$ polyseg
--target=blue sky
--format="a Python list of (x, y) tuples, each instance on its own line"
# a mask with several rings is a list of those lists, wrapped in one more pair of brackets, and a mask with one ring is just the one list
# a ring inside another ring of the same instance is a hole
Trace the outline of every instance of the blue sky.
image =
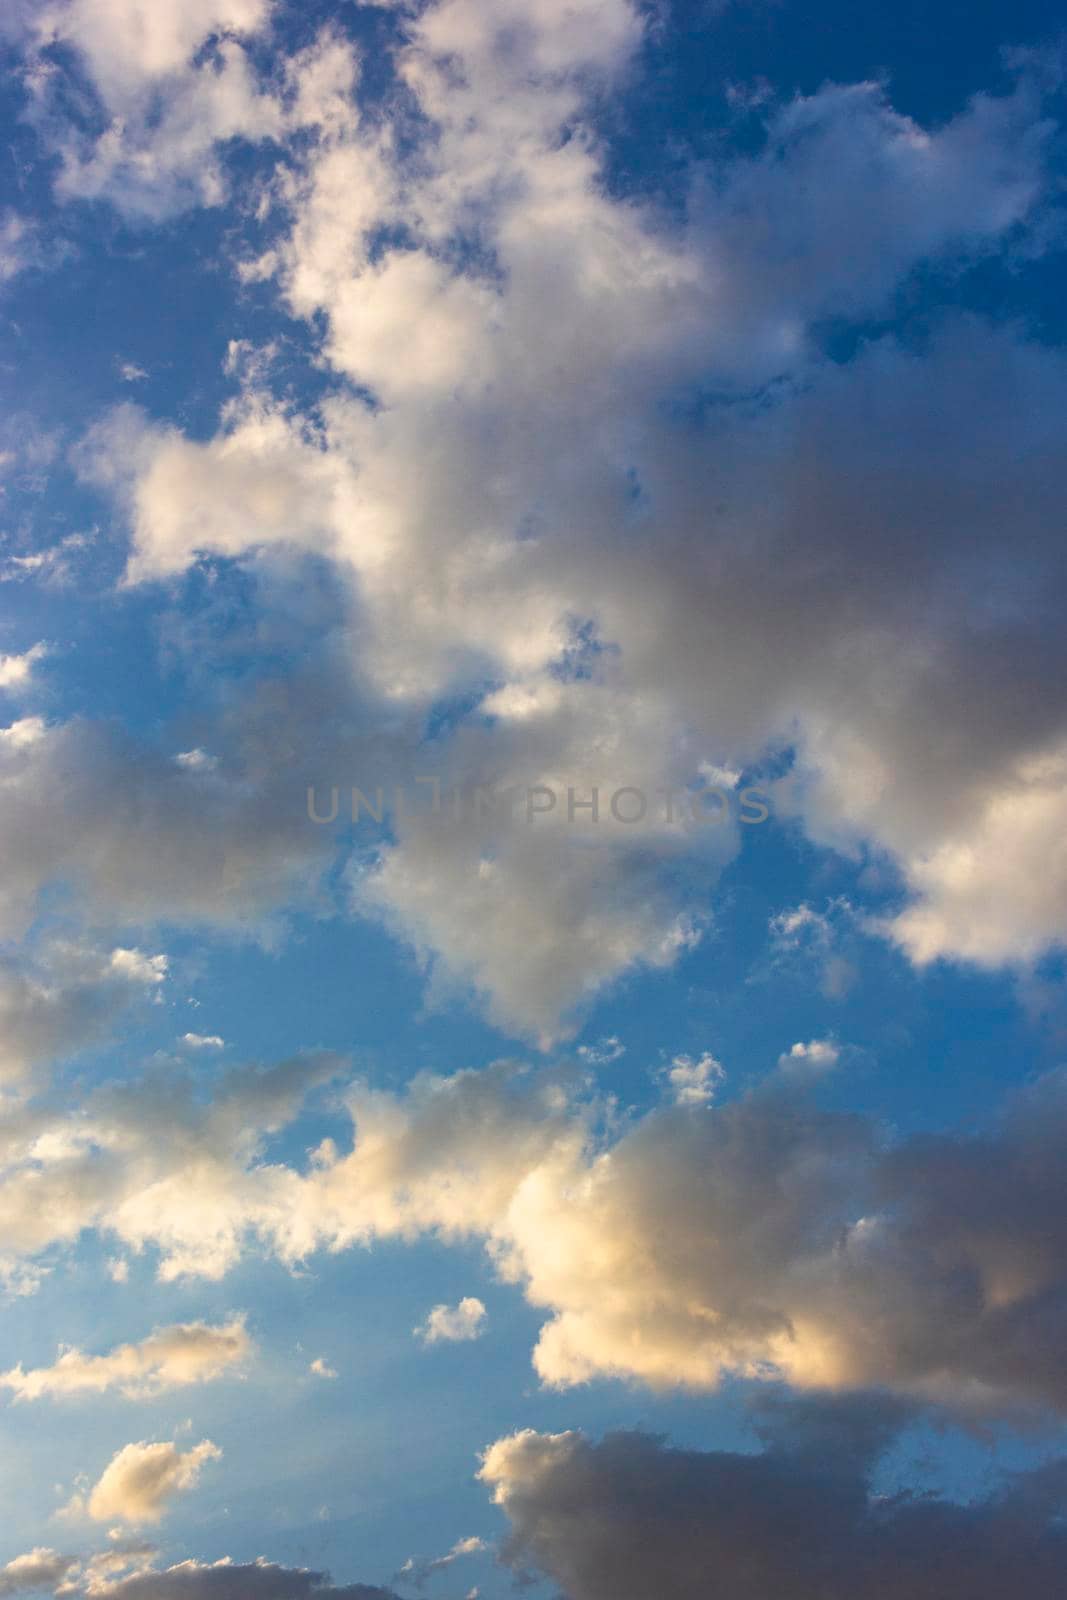
[[(1058, 1595), (1064, 1589), (1067, 1074), (1067, 682), (1062, 18), (1046, 4), (874, 8), (710, 0), (321, 0), (20, 0), (0, 27), (7, 68), (0, 103), (0, 1437), (0, 1592), (148, 1600), (502, 1600), (517, 1585), (566, 1600), (964, 1595)], [(351, 817), (351, 788), (406, 796), (380, 823)], [(510, 792), (511, 805), (474, 809), (478, 788)]]

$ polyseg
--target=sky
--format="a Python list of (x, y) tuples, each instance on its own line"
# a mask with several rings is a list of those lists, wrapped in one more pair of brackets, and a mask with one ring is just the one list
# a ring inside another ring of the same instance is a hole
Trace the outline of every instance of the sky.
[(611, 1600), (1052, 1600), (1067, 1591), (1067, 545), (1064, 17), (1038, 0), (866, 8), (817, 0), (13, 0), (0, 24), (0, 1596), (183, 1600)]

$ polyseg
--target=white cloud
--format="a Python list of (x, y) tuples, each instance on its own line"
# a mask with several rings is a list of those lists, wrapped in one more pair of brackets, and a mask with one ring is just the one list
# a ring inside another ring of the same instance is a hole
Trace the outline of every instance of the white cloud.
[[(262, 1558), (244, 1564), (225, 1558), (212, 1564), (187, 1560), (166, 1568), (141, 1565), (141, 1569), (116, 1580), (109, 1577), (106, 1567), (99, 1569), (108, 1580), (104, 1591), (111, 1600), (398, 1600), (389, 1590), (359, 1583), (335, 1587), (324, 1572), (281, 1567)], [(99, 1594), (103, 1587), (90, 1571), (86, 1595)]]
[(160, 1328), (139, 1344), (125, 1344), (102, 1356), (90, 1356), (75, 1348), (63, 1350), (53, 1366), (25, 1371), (21, 1365), (0, 1374), (0, 1386), (11, 1390), (16, 1400), (31, 1401), (45, 1397), (60, 1398), (80, 1393), (103, 1393), (114, 1388), (128, 1398), (138, 1398), (216, 1379), (249, 1360), (253, 1347), (242, 1318), (236, 1318), (218, 1327), (200, 1322)]
[(595, 1067), (612, 1064), (624, 1055), (626, 1048), (617, 1036), (611, 1035), (603, 1038), (591, 1045), (578, 1046), (576, 1053), (580, 1059)]
[(789, 1080), (804, 1082), (816, 1080), (834, 1071), (840, 1061), (841, 1049), (831, 1040), (813, 1040), (806, 1043), (799, 1041), (793, 1044), (790, 1051), (779, 1057), (778, 1070), (782, 1077)]
[(36, 664), (49, 653), (46, 644), (38, 643), (25, 653), (0, 655), (0, 689), (9, 690), (27, 685), (31, 680)]
[[(61, 198), (106, 199), (134, 218), (157, 221), (190, 204), (218, 205), (226, 193), (226, 178), (216, 147), (235, 136), (255, 141), (278, 135), (284, 123), (283, 107), (275, 97), (260, 92), (245, 50), (233, 35), (260, 30), (270, 11), (270, 0), (195, 0), (176, 9), (173, 17), (149, 0), (60, 0), (41, 9), (34, 20), (41, 45), (60, 41), (73, 49), (96, 94), (106, 122), (103, 132), (84, 130), (70, 115), (58, 88), (66, 73), (52, 62), (39, 61), (27, 80), (36, 97), (35, 116), (39, 129), (62, 157), (55, 188)], [(197, 54), (212, 36), (217, 40), (205, 59)]]
[(466, 1297), (453, 1307), (443, 1304), (433, 1307), (426, 1319), (414, 1332), (427, 1346), (439, 1342), (465, 1342), (477, 1339), (485, 1332), (487, 1313), (484, 1304), (476, 1297)]
[[(221, 1277), (253, 1248), (296, 1264), (316, 1252), (428, 1234), (457, 1241), (483, 1240), (498, 1272), (546, 1315), (533, 1360), (543, 1381), (562, 1388), (602, 1376), (638, 1380), (659, 1388), (713, 1389), (726, 1374), (785, 1379), (802, 1389), (885, 1389), (976, 1413), (1067, 1404), (1059, 1355), (1067, 1240), (1054, 1224), (1056, 1175), (1067, 1141), (1066, 1081), (1055, 1073), (1012, 1101), (987, 1133), (894, 1140), (871, 1119), (820, 1109), (805, 1100), (806, 1074), (769, 1073), (761, 1088), (713, 1107), (668, 1105), (618, 1128), (610, 1101), (586, 1103), (578, 1083), (553, 1070), (530, 1076), (506, 1065), (447, 1078), (419, 1077), (401, 1097), (353, 1084), (344, 1095), (355, 1129), (349, 1154), (327, 1139), (305, 1172), (261, 1158), (266, 1138), (295, 1118), (305, 1092), (337, 1071), (337, 1062), (308, 1060), (225, 1078), (209, 1107), (181, 1082), (105, 1091), (70, 1118), (42, 1118), (26, 1108), (0, 1122), (0, 1222), (14, 1269), (92, 1227), (137, 1252), (154, 1249), (160, 1278)], [(445, 1330), (482, 1324), (477, 1312), (445, 1307), (438, 1320)], [(972, 1285), (965, 1297), (949, 1294), (959, 1281)]]
[(136, 1525), (159, 1522), (168, 1509), (172, 1498), (196, 1488), (204, 1465), (221, 1458), (222, 1452), (210, 1441), (203, 1441), (185, 1453), (181, 1452), (173, 1442), (128, 1444), (115, 1455), (85, 1501), (76, 1498), (69, 1509), (72, 1514), (86, 1514), (95, 1521), (128, 1523)]
[(325, 1380), (333, 1380), (338, 1378), (338, 1372), (321, 1357), (313, 1359), (308, 1369), (311, 1374)]
[[(1015, 237), (1044, 196), (1049, 125), (1034, 75), (930, 130), (895, 111), (877, 85), (836, 86), (765, 108), (766, 148), (717, 160), (676, 227), (638, 200), (616, 200), (602, 184), (596, 142), (578, 135), (590, 82), (625, 69), (643, 37), (638, 10), (623, 0), (484, 9), (456, 0), (405, 17), (400, 72), (431, 133), (412, 156), (386, 120), (362, 116), (352, 52), (324, 38), (291, 65), (286, 118), (315, 120), (319, 136), (278, 173), (271, 197), (289, 224), (245, 276), (276, 281), (290, 311), (324, 328), (322, 355), (335, 371), (375, 391), (376, 405), (339, 393), (305, 417), (268, 393), (269, 372), (252, 370), (214, 438), (196, 442), (124, 410), (96, 431), (89, 457), (129, 511), (131, 583), (182, 572), (199, 552), (267, 557), (295, 546), (328, 558), (359, 601), (354, 673), (395, 707), (422, 707), (491, 679), (490, 726), (453, 740), (448, 766), (512, 780), (684, 786), (699, 769), (729, 785), (769, 748), (799, 745), (802, 817), (814, 838), (847, 850), (869, 842), (898, 861), (916, 900), (890, 931), (918, 961), (945, 953), (988, 962), (1027, 959), (1063, 933), (1060, 868), (1034, 875), (1062, 818), (1063, 707), (1050, 690), (1014, 713), (1038, 656), (1043, 683), (1062, 678), (1059, 630), (1032, 630), (1024, 593), (1029, 556), (1004, 564), (1004, 518), (1039, 569), (1060, 570), (1047, 531), (1065, 489), (1060, 459), (1032, 436), (1033, 418), (1059, 414), (1067, 392), (1063, 355), (973, 320), (943, 321), (920, 358), (888, 339), (865, 341), (850, 362), (824, 362), (812, 333), (827, 316), (877, 317), (918, 265), (971, 260)], [(701, 847), (649, 825), (599, 851), (560, 848), (566, 835), (447, 838), (412, 820), (355, 883), (357, 909), (379, 914), (425, 957), (440, 983), (473, 987), (503, 1026), (549, 1043), (597, 989), (640, 965), (668, 965), (692, 944), (717, 873), (738, 845), (735, 827)], [(713, 424), (680, 428), (670, 407), (713, 391), (724, 396)], [(575, 618), (603, 648), (566, 684)], [(1009, 585), (997, 616), (986, 619), (991, 571)], [(851, 973), (828, 958), (823, 988), (844, 993)], [(685, 851), (689, 872), (671, 873), (671, 854)], [(754, 653), (752, 639), (772, 635), (775, 651)], [(1011, 489), (1026, 459), (1027, 494)]]
[(22, 273), (32, 268), (46, 268), (62, 261), (69, 252), (69, 248), (63, 241), (49, 240), (43, 235), (41, 227), (33, 218), (21, 215), (12, 210), (0, 212), (0, 290)]
[(225, 1047), (225, 1040), (219, 1035), (203, 1035), (187, 1031), (181, 1038), (181, 1043), (194, 1050), (211, 1049), (221, 1049)]
[(483, 1539), (477, 1536), (471, 1536), (458, 1540), (446, 1554), (433, 1558), (410, 1557), (396, 1575), (397, 1580), (421, 1589), (435, 1575), (452, 1567), (457, 1561), (469, 1556), (485, 1552), (489, 1547)]
[(710, 1053), (705, 1052), (698, 1058), (683, 1054), (676, 1057), (664, 1074), (676, 1104), (684, 1106), (696, 1106), (710, 1104), (718, 1088), (726, 1079), (725, 1069)]
[(72, 1569), (78, 1565), (77, 1558), (60, 1554), (53, 1550), (39, 1547), (9, 1562), (0, 1568), (0, 1596), (12, 1596), (38, 1590), (54, 1590), (60, 1587)]
[(111, 954), (110, 963), (112, 969), (129, 980), (150, 986), (162, 984), (166, 976), (168, 963), (165, 955), (147, 956), (137, 949), (116, 948)]

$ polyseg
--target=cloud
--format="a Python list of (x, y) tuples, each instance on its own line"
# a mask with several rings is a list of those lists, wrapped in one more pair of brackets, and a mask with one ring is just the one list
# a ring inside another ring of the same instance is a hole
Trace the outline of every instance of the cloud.
[(119, 947), (109, 953), (92, 947), (56, 939), (35, 950), (28, 945), (20, 956), (0, 957), (0, 1080), (19, 1084), (39, 1068), (73, 1054), (105, 1036), (120, 1014), (143, 996), (152, 994), (165, 980), (167, 957)]
[(39, 1588), (61, 1595), (110, 1596), (120, 1600), (398, 1600), (390, 1590), (358, 1583), (336, 1587), (325, 1572), (279, 1566), (262, 1558), (250, 1563), (238, 1563), (226, 1558), (211, 1564), (187, 1560), (163, 1569), (153, 1564), (160, 1552), (152, 1545), (136, 1539), (119, 1537), (117, 1530), (111, 1530), (109, 1548), (92, 1556), (65, 1556), (46, 1549), (35, 1550), (0, 1568), (0, 1596), (22, 1594)]
[(617, 1036), (606, 1036), (594, 1044), (579, 1046), (576, 1051), (577, 1057), (593, 1067), (611, 1064), (625, 1054), (625, 1048)]
[[(228, 760), (214, 767), (175, 762), (164, 752), (101, 724), (79, 720), (50, 724), (39, 718), (23, 718), (0, 731), (0, 838), (9, 867), (0, 896), (0, 929), (8, 938), (25, 932), (46, 887), (60, 882), (95, 920), (137, 925), (159, 921), (213, 923), (251, 929), (276, 910), (309, 894), (332, 853), (332, 841), (308, 820), (303, 776), (322, 731), (309, 726), (294, 747), (288, 740), (301, 721), (299, 688), (288, 686), (288, 705), (262, 706), (263, 743), (247, 716), (240, 734), (232, 727), (225, 735)], [(338, 767), (359, 764), (358, 749), (339, 740), (334, 752)], [(329, 726), (336, 729), (341, 706), (335, 703)], [(363, 749), (374, 752), (374, 734), (369, 733)]]
[(37, 1548), (24, 1555), (16, 1558), (0, 1568), (0, 1596), (14, 1596), (41, 1589), (54, 1590), (61, 1585), (78, 1562), (76, 1557), (62, 1555), (50, 1549)]
[(337, 1379), (339, 1373), (322, 1358), (316, 1358), (311, 1362), (308, 1371), (315, 1376), (327, 1380)]
[(443, 1304), (435, 1306), (428, 1315), (425, 1322), (414, 1332), (428, 1345), (440, 1342), (463, 1342), (475, 1340), (484, 1334), (487, 1315), (486, 1308), (480, 1300), (474, 1297), (465, 1297), (454, 1308)]
[(217, 1035), (202, 1035), (197, 1033), (187, 1032), (181, 1038), (180, 1042), (189, 1048), (196, 1050), (209, 1049), (222, 1049), (225, 1045), (224, 1039)]
[(27, 685), (31, 681), (36, 664), (48, 654), (48, 647), (42, 643), (38, 643), (25, 653), (0, 655), (0, 690), (8, 691)]
[(339, 1057), (296, 1058), (261, 1073), (245, 1069), (224, 1075), (215, 1084), (213, 1100), (204, 1104), (192, 1079), (181, 1075), (170, 1063), (142, 1084), (108, 1086), (68, 1113), (57, 1115), (31, 1104), (0, 1113), (0, 1157), (6, 1181), (0, 1191), (0, 1223), (12, 1272), (50, 1248), (73, 1243), (85, 1229), (97, 1229), (136, 1254), (151, 1244), (159, 1253), (158, 1274), (165, 1282), (188, 1274), (218, 1279), (234, 1265), (262, 1228), (271, 1248), (291, 1261), (305, 1251), (306, 1222), (301, 1214), (302, 1179), (291, 1168), (258, 1162), (269, 1135), (292, 1120), (307, 1093), (341, 1071)]
[(85, 1501), (77, 1496), (68, 1509), (71, 1514), (86, 1514), (95, 1521), (117, 1521), (136, 1525), (161, 1521), (172, 1499), (195, 1488), (205, 1464), (221, 1458), (222, 1452), (210, 1441), (203, 1441), (186, 1452), (181, 1452), (173, 1442), (128, 1444), (115, 1455)]
[(49, 236), (36, 219), (10, 209), (0, 212), (0, 291), (4, 290), (14, 279), (30, 269), (52, 269), (66, 260), (71, 253), (71, 246), (60, 237)]
[(201, 1322), (174, 1325), (157, 1330), (139, 1344), (125, 1344), (102, 1356), (89, 1356), (75, 1348), (63, 1350), (54, 1366), (26, 1371), (20, 1365), (0, 1375), (0, 1386), (10, 1389), (17, 1400), (35, 1400), (44, 1397), (60, 1398), (79, 1393), (103, 1393), (114, 1388), (128, 1398), (139, 1398), (219, 1378), (231, 1368), (247, 1361), (254, 1350), (242, 1318), (215, 1327)]
[(396, 1579), (420, 1589), (439, 1572), (447, 1570), (459, 1560), (471, 1555), (484, 1552), (489, 1548), (486, 1542), (478, 1536), (470, 1536), (457, 1541), (447, 1554), (434, 1558), (409, 1558), (396, 1575)]
[(815, 1451), (772, 1448), (755, 1455), (678, 1450), (645, 1433), (616, 1433), (595, 1444), (577, 1432), (552, 1435), (524, 1432), (499, 1441), (486, 1452), (481, 1475), (512, 1524), (503, 1558), (519, 1572), (532, 1566), (574, 1600), (646, 1600), (649, 1595), (702, 1593), (751, 1600), (774, 1594), (784, 1600), (842, 1600), (874, 1592), (888, 1600), (931, 1600), (949, 1593), (998, 1600), (1018, 1587), (1027, 1593), (1052, 1595), (1067, 1579), (1067, 1544), (1062, 1519), (1067, 1473), (1063, 1462), (1009, 1477), (989, 1496), (964, 1505), (923, 1493), (871, 1494), (864, 1464)]
[[(27, 76), (33, 119), (44, 140), (61, 158), (55, 189), (61, 198), (105, 199), (136, 220), (157, 222), (190, 205), (218, 205), (228, 190), (217, 147), (235, 137), (257, 141), (280, 134), (285, 116), (277, 98), (260, 90), (246, 52), (234, 35), (255, 32), (267, 21), (271, 0), (195, 0), (171, 20), (148, 0), (61, 0), (41, 8), (35, 18), (37, 42), (48, 53), (37, 55)], [(74, 118), (62, 90), (70, 76), (66, 57), (57, 63), (51, 45), (64, 45), (91, 86), (104, 127), (92, 117)]]
[(857, 979), (857, 967), (841, 947), (853, 931), (856, 918), (853, 908), (846, 899), (840, 897), (828, 903), (825, 911), (818, 911), (805, 902), (772, 917), (769, 926), (772, 942), (772, 966), (776, 969), (793, 962), (811, 961), (820, 974), (820, 991), (827, 999), (840, 1000), (850, 991)]
[[(1062, 460), (1033, 419), (1060, 414), (1067, 399), (1067, 361), (1009, 326), (933, 312), (923, 344), (865, 335), (848, 361), (826, 359), (822, 333), (829, 317), (861, 329), (893, 307), (900, 285), (1011, 251), (1048, 202), (1052, 124), (1035, 64), (934, 128), (899, 113), (878, 84), (835, 85), (759, 109), (765, 136), (758, 153), (723, 153), (690, 185), (677, 219), (603, 184), (600, 146), (587, 128), (591, 90), (630, 68), (644, 34), (637, 8), (621, 0), (484, 9), (456, 0), (395, 17), (404, 40), (396, 69), (427, 133), (413, 145), (385, 116), (364, 116), (352, 51), (326, 36), (291, 64), (283, 119), (315, 118), (316, 137), (290, 154), (271, 191), (283, 226), (244, 276), (276, 283), (285, 308), (307, 322), (331, 371), (355, 384), (302, 415), (255, 370), (211, 437), (195, 440), (123, 408), (94, 431), (85, 464), (126, 510), (131, 536), (128, 583), (173, 577), (206, 552), (263, 563), (296, 546), (330, 562), (360, 613), (350, 649), (367, 719), (481, 695), (475, 718), (440, 743), (448, 776), (513, 783), (684, 789), (698, 772), (732, 776), (790, 745), (797, 755), (797, 812), (813, 840), (845, 852), (870, 847), (896, 863), (910, 901), (883, 929), (920, 964), (941, 957), (1024, 964), (1064, 936), (1065, 884), (1054, 845), (1067, 811), (1062, 641), (1055, 607), (1029, 604), (1064, 588), (1062, 549), (1050, 535), (1066, 487)], [(739, 848), (736, 826), (699, 841), (671, 826), (599, 827), (596, 850), (565, 829), (439, 828), (409, 817), (390, 843), (352, 868), (353, 910), (381, 918), (420, 953), (439, 988), (474, 990), (498, 1025), (549, 1044), (597, 991), (636, 968), (669, 966), (698, 939), (718, 874)], [(840, 994), (850, 974), (837, 962), (824, 983)], [(293, 892), (281, 874), (262, 893)]]
[(67, 1116), (44, 1115), (30, 1105), (0, 1120), (0, 1219), (12, 1272), (36, 1269), (42, 1254), (92, 1228), (133, 1251), (154, 1250), (159, 1278), (221, 1277), (252, 1251), (296, 1265), (317, 1252), (432, 1235), (447, 1241), (483, 1240), (495, 1269), (545, 1315), (533, 1362), (544, 1383), (562, 1388), (600, 1377), (642, 1381), (656, 1388), (713, 1389), (728, 1374), (845, 1392), (877, 1386), (957, 1413), (981, 1416), (1067, 1407), (1060, 1352), (1067, 1313), (1067, 1237), (1055, 1221), (1067, 1133), (1067, 1076), (1053, 1072), (1007, 1102), (1000, 1119), (983, 1131), (895, 1139), (875, 1119), (817, 1107), (809, 1074), (772, 1072), (750, 1093), (715, 1104), (666, 1105), (620, 1126), (611, 1102), (588, 1097), (583, 1080), (560, 1069), (531, 1074), (504, 1062), (482, 1072), (419, 1076), (401, 1096), (351, 1083), (341, 1097), (353, 1148), (323, 1140), (306, 1171), (262, 1157), (268, 1136), (294, 1120), (306, 1094), (340, 1070), (330, 1057), (297, 1059), (259, 1074), (226, 1074), (209, 1105), (181, 1078), (105, 1090)]
[(710, 1053), (706, 1052), (697, 1059), (685, 1054), (675, 1057), (664, 1075), (675, 1103), (684, 1106), (710, 1105), (718, 1087), (725, 1081), (725, 1069)]
[(279, 1566), (262, 1559), (249, 1563), (237, 1563), (225, 1560), (212, 1564), (186, 1561), (169, 1568), (134, 1574), (110, 1585), (107, 1592), (111, 1600), (397, 1600), (390, 1590), (358, 1583), (335, 1588), (325, 1573)]
[(841, 1050), (832, 1040), (812, 1040), (806, 1043), (798, 1040), (788, 1052), (779, 1057), (778, 1071), (785, 1078), (800, 1082), (818, 1079), (834, 1071), (841, 1058)]

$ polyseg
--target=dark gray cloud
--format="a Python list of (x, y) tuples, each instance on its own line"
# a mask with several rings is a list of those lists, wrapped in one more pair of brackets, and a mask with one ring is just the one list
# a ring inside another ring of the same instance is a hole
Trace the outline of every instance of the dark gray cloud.
[(882, 1497), (871, 1493), (863, 1463), (850, 1447), (835, 1456), (832, 1427), (824, 1420), (806, 1441), (752, 1455), (671, 1449), (659, 1438), (639, 1433), (613, 1433), (597, 1445), (578, 1434), (520, 1434), (499, 1442), (487, 1453), (483, 1474), (512, 1523), (503, 1558), (518, 1571), (531, 1569), (552, 1579), (569, 1600), (760, 1600), (943, 1600), (951, 1594), (973, 1600), (1006, 1600), (1021, 1593), (1031, 1600), (1056, 1600), (1067, 1584), (1067, 1461), (1009, 1478), (990, 1496), (964, 1505), (916, 1492)]
[(116, 1600), (398, 1600), (391, 1590), (360, 1584), (334, 1586), (326, 1573), (300, 1569), (291, 1569), (260, 1560), (253, 1563), (241, 1564), (226, 1562), (210, 1565), (189, 1561), (165, 1570), (135, 1574), (109, 1587), (108, 1594)]

